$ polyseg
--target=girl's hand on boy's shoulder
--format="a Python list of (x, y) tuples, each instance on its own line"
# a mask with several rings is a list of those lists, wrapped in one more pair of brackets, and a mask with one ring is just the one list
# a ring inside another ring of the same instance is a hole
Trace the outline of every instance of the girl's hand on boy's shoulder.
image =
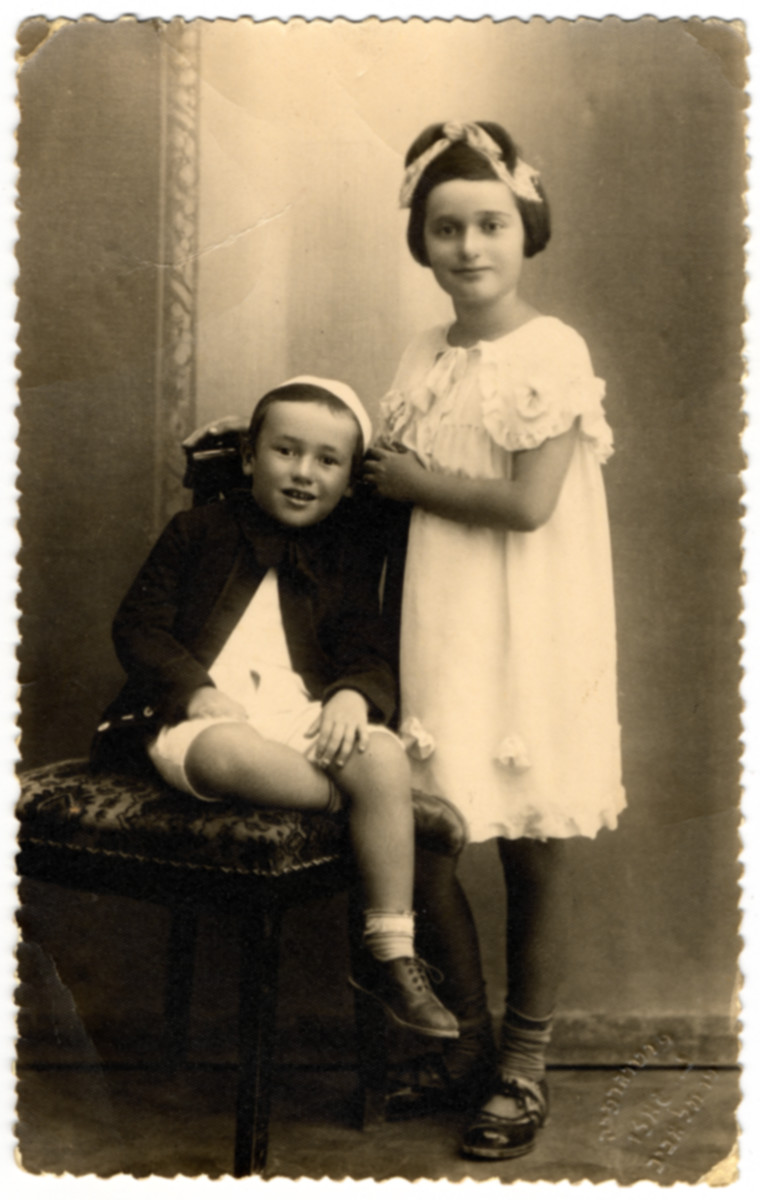
[(352, 689), (342, 689), (334, 694), (324, 705), (320, 714), (308, 731), (308, 736), (317, 735), (315, 763), (324, 769), (330, 766), (340, 769), (347, 763), (356, 747), (361, 754), (367, 749), (369, 742), (367, 701), (362, 694)]
[(191, 693), (186, 705), (186, 714), (188, 719), (212, 717), (228, 717), (233, 720), (240, 721), (247, 721), (248, 715), (243, 706), (223, 692), (212, 686), (202, 686)]
[(419, 485), (423, 482), (426, 472), (416, 455), (405, 450), (393, 450), (382, 444), (378, 444), (370, 449), (364, 463), (364, 481), (375, 488), (379, 494), (389, 499), (401, 502), (415, 502), (418, 496)]
[(184, 448), (191, 449), (208, 435), (219, 435), (229, 432), (244, 432), (248, 429), (249, 420), (237, 414), (232, 414), (212, 421), (193, 430), (181, 443)]

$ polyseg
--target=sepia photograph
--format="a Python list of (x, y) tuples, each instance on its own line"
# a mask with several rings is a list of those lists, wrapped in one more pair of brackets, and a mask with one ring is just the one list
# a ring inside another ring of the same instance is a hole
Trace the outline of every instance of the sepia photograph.
[(727, 1184), (737, 1181), (741, 1050), (742, 559), (748, 40), (744, 22), (722, 18), (212, 19), (28, 16), (17, 27), (18, 690), (16, 1160), (24, 1175), (289, 1180)]

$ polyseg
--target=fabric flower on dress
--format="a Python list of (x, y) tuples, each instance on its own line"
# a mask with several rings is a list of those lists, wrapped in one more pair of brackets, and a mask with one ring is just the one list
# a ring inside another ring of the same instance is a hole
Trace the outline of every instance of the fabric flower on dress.
[(398, 732), (408, 754), (419, 761), (424, 761), (432, 755), (436, 747), (435, 738), (423, 726), (417, 717), (405, 719)]
[(384, 433), (399, 436), (416, 417), (427, 413), (434, 399), (434, 394), (426, 383), (404, 392), (396, 390), (388, 392), (380, 402)]
[(595, 377), (590, 385), (586, 385), (588, 396), (593, 396), (594, 404), (582, 417), (581, 424), (581, 435), (592, 443), (595, 454), (600, 463), (604, 463), (614, 454), (614, 442), (612, 430), (604, 416), (603, 401), (606, 390), (604, 380)]
[(384, 433), (397, 434), (408, 422), (410, 414), (405, 394), (398, 391), (390, 391), (380, 400), (380, 408), (382, 416)]
[(521, 772), (530, 768), (532, 763), (523, 739), (517, 733), (504, 738), (501, 743), (497, 752), (496, 759), (501, 765)]
[(524, 421), (532, 422), (545, 415), (548, 407), (545, 395), (534, 386), (525, 383), (515, 390), (515, 410)]
[[(450, 347), (438, 354), (423, 381), (403, 391), (393, 389), (379, 402), (383, 419), (383, 432), (401, 442), (422, 456), (430, 452), (430, 443), (440, 422), (447, 414), (450, 408), (449, 398), (467, 368), (467, 351), (462, 348)], [(435, 416), (435, 427), (431, 428), (426, 418), (435, 401), (439, 401)]]
[(484, 426), (496, 444), (511, 452), (534, 449), (550, 438), (558, 436), (568, 431), (576, 419), (580, 417), (580, 434), (591, 445), (598, 460), (603, 464), (613, 453), (612, 432), (605, 418), (602, 402), (606, 391), (604, 381), (596, 376), (563, 378), (549, 372), (544, 375), (532, 374), (530, 379), (514, 383), (506, 371), (496, 369), (496, 364), (483, 364), (494, 369), (482, 371), (480, 383), (483, 398), (481, 408)]

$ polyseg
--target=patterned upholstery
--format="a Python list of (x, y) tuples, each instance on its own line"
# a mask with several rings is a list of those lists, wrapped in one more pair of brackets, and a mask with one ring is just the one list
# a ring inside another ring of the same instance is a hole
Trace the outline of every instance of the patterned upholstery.
[(231, 803), (204, 803), (153, 778), (140, 778), (126, 773), (93, 771), (85, 761), (71, 760), (31, 770), (21, 775), (21, 795), (17, 811), (21, 840), (46, 842), (99, 854), (109, 854), (167, 864), (271, 876), (281, 875), (339, 859), (347, 846), (345, 817), (274, 810), (244, 810)]
[[(231, 802), (205, 803), (165, 785), (158, 777), (138, 777), (129, 773), (93, 771), (85, 760), (70, 760), (27, 771), (21, 775), (21, 796), (17, 810), (21, 841), (55, 845), (90, 853), (181, 866), (273, 877), (289, 874), (341, 859), (348, 846), (346, 816), (278, 810), (245, 810)], [(418, 831), (435, 849), (454, 854), (464, 842), (464, 826), (455, 811), (437, 798), (415, 796), (415, 815)]]

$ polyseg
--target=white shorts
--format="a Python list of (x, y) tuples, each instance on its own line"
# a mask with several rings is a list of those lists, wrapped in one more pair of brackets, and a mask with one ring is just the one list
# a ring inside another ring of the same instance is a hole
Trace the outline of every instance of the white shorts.
[[(147, 747), (147, 753), (158, 772), (169, 785), (205, 801), (217, 801), (219, 797), (202, 795), (193, 788), (186, 775), (185, 764), (190, 747), (198, 735), (214, 725), (236, 723), (228, 717), (206, 717), (187, 720), (172, 726), (163, 726), (156, 737)], [(318, 701), (309, 701), (299, 713), (275, 714), (276, 719), (265, 722), (249, 720), (248, 724), (264, 737), (288, 746), (301, 753), (311, 762), (314, 758), (317, 736), (306, 734), (322, 711), (322, 704)], [(379, 733), (392, 737), (405, 755), (403, 744), (393, 731), (384, 726), (371, 724), (368, 731), (372, 735)]]

